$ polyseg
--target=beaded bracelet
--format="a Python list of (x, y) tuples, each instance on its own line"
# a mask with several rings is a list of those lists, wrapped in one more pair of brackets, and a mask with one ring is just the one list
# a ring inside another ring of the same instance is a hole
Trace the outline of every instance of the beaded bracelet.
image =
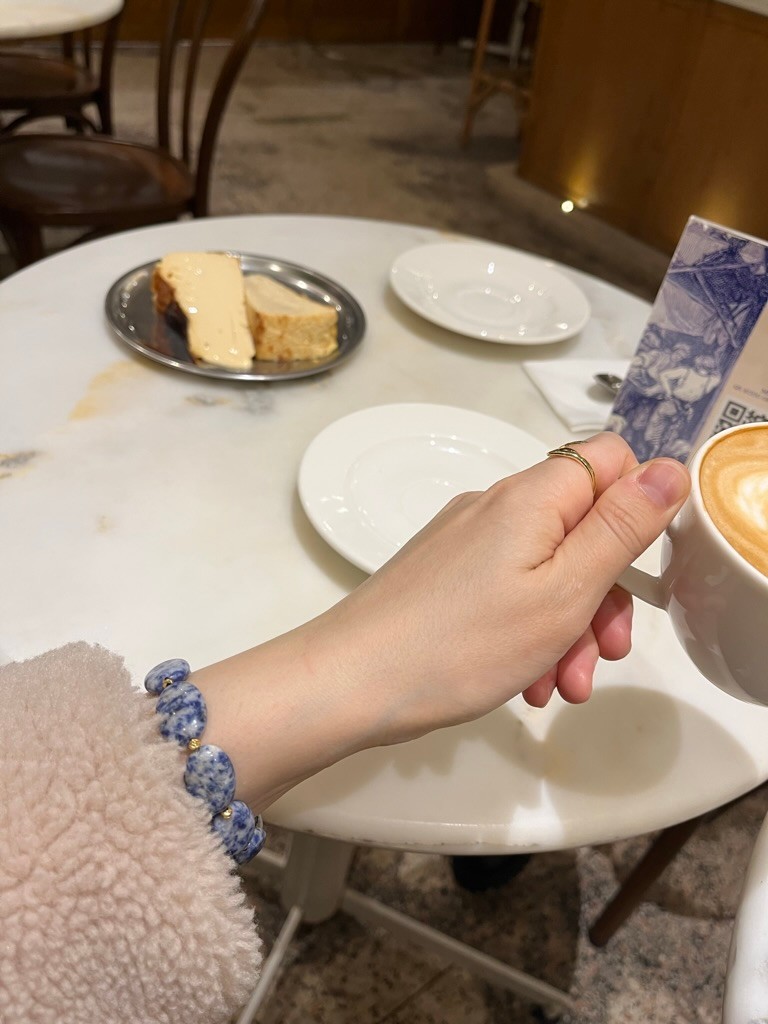
[(245, 803), (233, 799), (236, 787), (234, 767), (228, 755), (220, 748), (211, 744), (201, 744), (201, 738), (207, 723), (207, 709), (203, 695), (193, 683), (189, 682), (190, 666), (184, 659), (171, 659), (158, 664), (145, 677), (145, 689), (158, 697), (156, 713), (161, 716), (160, 733), (164, 738), (177, 743), (188, 754), (184, 776), (185, 787), (190, 794), (205, 801), (211, 813), (211, 827), (221, 840), (226, 850), (238, 864), (246, 863), (262, 849), (266, 838), (261, 817), (256, 817)]

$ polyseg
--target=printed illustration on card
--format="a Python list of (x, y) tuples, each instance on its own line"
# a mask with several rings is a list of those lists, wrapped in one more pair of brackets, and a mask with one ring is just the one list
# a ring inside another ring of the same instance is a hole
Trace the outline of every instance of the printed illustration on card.
[(615, 401), (607, 428), (623, 434), (640, 461), (662, 454), (684, 460), (706, 437), (736, 423), (768, 419), (768, 243), (691, 217), (675, 251), (623, 385)]

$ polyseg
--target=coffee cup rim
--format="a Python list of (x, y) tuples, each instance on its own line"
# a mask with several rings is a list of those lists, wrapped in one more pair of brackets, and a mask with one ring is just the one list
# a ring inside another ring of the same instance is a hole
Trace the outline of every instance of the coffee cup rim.
[(758, 569), (728, 541), (717, 527), (707, 509), (701, 493), (700, 482), (700, 470), (703, 459), (709, 450), (727, 436), (752, 429), (763, 428), (768, 429), (768, 421), (758, 421), (750, 423), (737, 424), (712, 435), (696, 449), (691, 458), (688, 467), (692, 482), (690, 499), (706, 523), (721, 549), (735, 559), (755, 581), (768, 586), (768, 577)]

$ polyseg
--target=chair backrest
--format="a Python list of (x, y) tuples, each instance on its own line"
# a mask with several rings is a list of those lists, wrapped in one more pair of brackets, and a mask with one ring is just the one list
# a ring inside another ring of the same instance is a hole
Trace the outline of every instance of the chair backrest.
[(77, 32), (65, 33), (61, 38), (62, 55), (67, 59), (79, 63), (90, 71), (94, 70), (94, 42), (97, 37), (101, 42), (99, 72), (100, 88), (108, 89), (111, 78), (114, 54), (123, 12), (122, 7), (97, 34), (93, 29), (87, 28)]
[[(201, 216), (207, 213), (212, 162), (222, 117), (238, 75), (254, 40), (264, 10), (265, 0), (249, 0), (238, 28), (220, 67), (208, 100), (208, 106), (196, 151), (193, 142), (192, 118), (200, 57), (206, 26), (215, 0), (173, 0), (160, 49), (157, 95), (157, 139), (159, 147), (178, 156), (196, 175), (195, 214)], [(172, 124), (176, 60), (181, 43), (187, 43), (189, 47), (186, 66), (181, 77), (182, 90), (181, 119), (175, 133)], [(189, 33), (182, 32), (188, 18), (192, 27)]]

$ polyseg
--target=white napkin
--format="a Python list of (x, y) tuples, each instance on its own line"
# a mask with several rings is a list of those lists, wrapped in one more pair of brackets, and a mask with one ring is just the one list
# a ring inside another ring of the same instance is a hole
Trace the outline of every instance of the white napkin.
[(604, 426), (611, 409), (613, 398), (606, 389), (594, 381), (595, 373), (612, 373), (624, 378), (628, 370), (630, 359), (555, 359), (547, 361), (527, 361), (522, 364), (525, 371), (560, 418), (574, 431), (599, 430)]

